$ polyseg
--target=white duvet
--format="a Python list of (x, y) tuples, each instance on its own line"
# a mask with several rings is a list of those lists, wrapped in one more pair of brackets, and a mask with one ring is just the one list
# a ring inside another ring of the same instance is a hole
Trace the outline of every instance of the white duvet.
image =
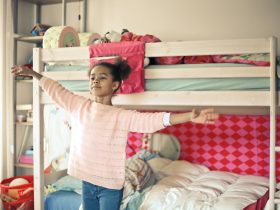
[(199, 165), (190, 163), (186, 161), (173, 161), (159, 169), (152, 162), (151, 166), (159, 181), (147, 192), (143, 201), (138, 210), (220, 210), (241, 210), (250, 204), (255, 202), (267, 192), (268, 188), (268, 179), (264, 177), (245, 175), (240, 175), (232, 173), (219, 171), (209, 171), (206, 167)]

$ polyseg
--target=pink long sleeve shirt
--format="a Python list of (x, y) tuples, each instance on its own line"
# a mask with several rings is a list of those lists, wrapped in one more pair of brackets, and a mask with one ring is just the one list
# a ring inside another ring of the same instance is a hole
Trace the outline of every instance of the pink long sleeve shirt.
[(123, 187), (125, 176), (126, 145), (129, 132), (151, 133), (164, 128), (163, 121), (164, 112), (156, 113), (141, 113), (136, 111), (123, 109), (108, 105), (97, 103), (89, 99), (75, 94), (66, 89), (57, 82), (42, 76), (40, 80), (40, 84), (43, 89), (57, 105), (69, 112), (76, 121), (76, 125), (73, 129), (75, 137), (71, 144), (68, 172), (71, 175), (88, 182), (97, 185), (112, 189), (120, 189)]

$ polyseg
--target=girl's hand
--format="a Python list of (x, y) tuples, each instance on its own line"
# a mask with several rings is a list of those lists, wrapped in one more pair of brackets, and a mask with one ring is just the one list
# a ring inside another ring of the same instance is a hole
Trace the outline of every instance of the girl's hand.
[(25, 66), (21, 65), (15, 65), (17, 66), (13, 66), (12, 69), (12, 73), (16, 76), (33, 76), (34, 71), (32, 70), (34, 69), (31, 69)]
[(192, 111), (191, 122), (205, 124), (214, 124), (216, 119), (218, 119), (219, 115), (213, 111), (215, 110), (213, 109), (205, 109), (199, 112), (194, 109)]

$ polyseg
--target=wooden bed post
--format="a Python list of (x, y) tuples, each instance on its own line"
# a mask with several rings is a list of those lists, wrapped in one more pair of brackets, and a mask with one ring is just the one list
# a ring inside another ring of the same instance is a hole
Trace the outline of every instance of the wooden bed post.
[[(43, 108), (40, 102), (41, 90), (39, 85), (39, 81), (33, 78), (33, 119), (33, 135), (34, 157), (34, 209), (39, 210), (44, 210), (44, 151), (43, 146), (44, 148), (43, 133)], [(43, 68), (43, 63), (41, 60), (41, 49), (37, 48), (33, 48), (33, 67), (36, 72), (41, 72)]]
[(270, 165), (269, 186), (269, 208), (270, 210), (274, 210), (275, 208), (275, 199), (276, 177), (276, 158), (275, 160), (277, 148), (276, 147), (276, 103), (277, 99), (276, 88), (276, 51), (277, 45), (276, 38), (271, 36), (270, 41)]

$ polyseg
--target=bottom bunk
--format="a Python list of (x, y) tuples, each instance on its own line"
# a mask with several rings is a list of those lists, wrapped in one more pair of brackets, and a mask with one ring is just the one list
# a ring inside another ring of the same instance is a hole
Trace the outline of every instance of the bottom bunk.
[[(220, 171), (212, 171), (203, 165), (191, 163), (187, 161), (166, 159), (144, 150), (143, 150), (127, 160), (126, 165), (126, 177), (122, 205), (120, 209), (125, 210), (166, 210), (175, 209), (182, 210), (205, 209), (222, 210), (226, 209), (231, 210), (242, 210), (264, 209), (268, 198), (268, 178), (250, 175), (239, 175), (235, 173)], [(64, 176), (52, 185), (55, 191), (47, 195), (45, 199), (45, 209), (67, 210), (82, 209), (81, 204), (81, 194), (82, 182), (70, 176)]]
[[(244, 122), (255, 125), (256, 121), (249, 122), (248, 117), (242, 121), (236, 116), (230, 117), (222, 116), (219, 120), (222, 124), (224, 131), (219, 130), (215, 127), (188, 124), (188, 130), (182, 126), (176, 129), (173, 125), (167, 133), (171, 133), (182, 138), (179, 132), (194, 132), (187, 137), (197, 143), (196, 145), (186, 142), (181, 144), (174, 136), (160, 133), (149, 135), (131, 134), (127, 153), (129, 157), (126, 161), (126, 175), (123, 199), (121, 209), (125, 210), (174, 209), (225, 209), (240, 210), (263, 209), (268, 199), (268, 178), (264, 176), (242, 175), (232, 172), (226, 172), (225, 168), (217, 170), (219, 162), (211, 163), (211, 155), (223, 161), (219, 155), (224, 154), (224, 157), (230, 158), (237, 150), (233, 151), (234, 144), (238, 144), (242, 155), (246, 142), (241, 136), (237, 137), (234, 131), (239, 125), (242, 130), (239, 134), (249, 138), (250, 132), (245, 132), (251, 129)], [(44, 204), (46, 210), (76, 210), (81, 209), (81, 201), (82, 181), (70, 176), (66, 175), (66, 169), (72, 129), (74, 125), (66, 113), (62, 110), (53, 105), (44, 105), (45, 143), (45, 173), (60, 171), (61, 178), (54, 182), (47, 181), (45, 189), (46, 194)], [(198, 155), (200, 149), (201, 157), (208, 156), (209, 163), (199, 165), (196, 160), (187, 161), (193, 155)], [(257, 174), (255, 170), (261, 169), (253, 165), (248, 168), (252, 171), (238, 171), (242, 174)], [(265, 136), (264, 126), (268, 123), (264, 120), (263, 125), (257, 128), (261, 134)], [(202, 142), (204, 132), (209, 134), (208, 144)], [(229, 134), (242, 140), (233, 139), (228, 142), (224, 138), (230, 139)], [(212, 135), (216, 132), (222, 138), (216, 138)], [(218, 151), (215, 155), (211, 149), (210, 145)], [(231, 149), (227, 156), (223, 153)], [(251, 162), (256, 158), (251, 154)], [(245, 153), (251, 152), (247, 149)], [(227, 148), (225, 143), (229, 143)]]
[[(143, 209), (199, 209), (203, 208), (208, 209), (263, 209), (268, 198), (268, 181), (266, 168), (268, 164), (258, 158), (259, 162), (263, 162), (263, 168), (251, 162), (257, 158), (267, 155), (264, 146), (268, 141), (267, 131), (270, 121), (265, 117), (256, 117), (252, 119), (248, 116), (242, 118), (238, 116), (221, 116), (215, 127), (190, 124), (170, 127), (163, 133), (171, 133), (181, 139), (179, 144), (177, 138), (169, 136), (165, 141), (164, 134), (154, 134), (150, 137), (136, 134), (130, 135), (130, 146), (127, 150), (128, 158), (126, 164), (126, 180), (122, 205), (122, 209), (130, 210)], [(45, 142), (45, 164), (46, 172), (59, 171), (66, 168), (71, 136), (71, 129), (74, 125), (66, 113), (53, 105), (44, 105)], [(64, 176), (55, 182), (46, 182), (51, 184), (46, 186), (45, 209), (70, 210), (79, 209), (81, 204), (81, 195), (82, 181), (66, 175), (66, 171), (62, 171)], [(222, 167), (220, 164), (227, 160), (231, 160), (227, 164), (229, 168)], [(252, 148), (252, 144), (260, 145)], [(252, 158), (244, 158), (245, 154)], [(257, 143), (253, 138), (260, 139)], [(156, 138), (161, 144), (155, 143)], [(244, 162), (235, 162), (242, 159)], [(239, 136), (236, 134), (240, 128)], [(252, 174), (262, 175), (256, 177)], [(236, 167), (231, 166), (236, 163)], [(163, 136), (157, 138), (157, 135)], [(260, 126), (256, 126), (259, 122)], [(144, 148), (138, 152), (140, 148)], [(179, 158), (184, 160), (176, 160)]]
[(173, 161), (166, 164), (162, 164), (162, 161), (167, 162), (166, 160), (161, 160), (161, 158), (157, 158), (147, 162), (155, 170), (154, 174), (157, 180), (155, 184), (145, 189), (141, 192), (132, 194), (127, 204), (127, 208), (122, 209), (136, 209), (143, 210), (162, 209), (160, 210), (179, 209), (185, 210), (202, 209), (225, 210), (223, 209), (236, 210), (263, 209), (268, 199), (268, 179), (263, 177), (243, 175), (220, 171), (211, 171), (203, 165), (195, 164), (185, 161)]

